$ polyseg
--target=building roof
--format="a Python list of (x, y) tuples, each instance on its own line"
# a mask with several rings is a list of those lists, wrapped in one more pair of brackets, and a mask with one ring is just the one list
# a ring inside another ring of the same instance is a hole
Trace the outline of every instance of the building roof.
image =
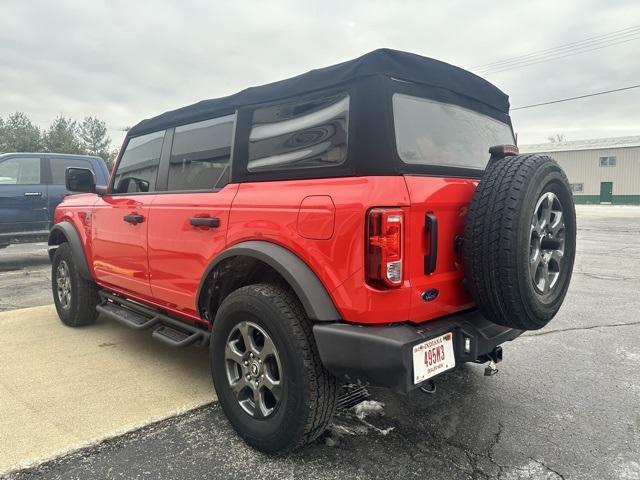
[(626, 136), (619, 137), (581, 140), (550, 143), (519, 145), (519, 149), (520, 153), (547, 152), (574, 151), (585, 150), (593, 150), (619, 148), (636, 147), (640, 146), (640, 136)]
[(144, 120), (130, 129), (127, 135), (130, 137), (231, 113), (241, 107), (276, 101), (344, 85), (349, 86), (366, 77), (382, 76), (408, 82), (420, 84), (462, 95), (474, 102), (486, 105), (504, 114), (508, 114), (509, 104), (507, 95), (487, 81), (468, 71), (440, 61), (414, 54), (390, 49), (378, 49), (355, 59), (331, 66), (313, 70), (294, 77), (265, 85), (248, 88), (230, 96), (203, 101)]

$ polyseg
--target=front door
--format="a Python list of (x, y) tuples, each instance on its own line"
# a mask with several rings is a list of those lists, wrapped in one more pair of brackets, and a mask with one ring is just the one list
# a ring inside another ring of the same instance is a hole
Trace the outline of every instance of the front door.
[(132, 196), (105, 195), (94, 205), (92, 227), (93, 225), (93, 266), (96, 280), (106, 286), (149, 297), (151, 296), (148, 274), (147, 247), (147, 232), (149, 212), (149, 206), (154, 197), (149, 195)]
[(16, 156), (0, 159), (0, 237), (7, 239), (13, 236), (19, 237), (47, 231), (49, 227), (49, 217), (47, 207), (47, 193), (46, 186), (41, 180), (41, 159), (37, 157)]
[(601, 182), (600, 187), (600, 203), (612, 203), (613, 197), (613, 182)]
[(165, 132), (161, 131), (133, 138), (129, 140), (117, 166), (109, 193), (102, 196), (94, 206), (92, 225), (93, 266), (96, 279), (99, 283), (119, 291), (145, 297), (151, 297), (147, 252), (147, 234), (149, 222), (149, 208), (155, 197), (160, 158), (163, 145)]

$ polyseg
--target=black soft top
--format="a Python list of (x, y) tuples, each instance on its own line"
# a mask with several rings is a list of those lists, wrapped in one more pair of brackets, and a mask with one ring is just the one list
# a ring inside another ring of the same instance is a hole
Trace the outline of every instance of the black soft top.
[(318, 69), (284, 80), (256, 87), (251, 87), (229, 96), (216, 99), (206, 100), (141, 121), (127, 132), (129, 137), (136, 136), (233, 112), (243, 107), (272, 102), (337, 87), (354, 85), (369, 77), (379, 76), (451, 92), (465, 99), (464, 103), (479, 111), (501, 119), (508, 115), (509, 104), (507, 95), (490, 83), (470, 72), (443, 62), (411, 53), (388, 49), (378, 49), (355, 59), (324, 68)]

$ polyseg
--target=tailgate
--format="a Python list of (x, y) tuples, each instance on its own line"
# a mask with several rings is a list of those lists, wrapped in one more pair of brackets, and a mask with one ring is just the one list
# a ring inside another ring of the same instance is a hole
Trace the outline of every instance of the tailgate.
[[(473, 307), (473, 301), (461, 283), (464, 277), (462, 261), (461, 244), (468, 208), (477, 184), (477, 180), (407, 175), (405, 178), (411, 202), (406, 242), (408, 253), (406, 264), (411, 285), (410, 322), (421, 322), (458, 312)], [(438, 245), (430, 245), (433, 238)]]

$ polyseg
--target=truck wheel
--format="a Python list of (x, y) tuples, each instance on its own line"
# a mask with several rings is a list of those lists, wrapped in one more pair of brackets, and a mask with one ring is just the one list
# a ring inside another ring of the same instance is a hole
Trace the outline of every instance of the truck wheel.
[(99, 299), (96, 286), (93, 282), (88, 281), (81, 277), (75, 266), (71, 248), (68, 243), (62, 243), (56, 250), (52, 264), (52, 290), (55, 306), (60, 319), (65, 324), (72, 327), (78, 327), (93, 324), (98, 316), (96, 309)]
[(336, 379), (323, 368), (312, 333), (312, 326), (297, 298), (283, 287), (265, 284), (256, 284), (243, 287), (231, 293), (222, 303), (216, 315), (210, 347), (210, 356), (213, 379), (220, 403), (226, 415), (237, 432), (249, 445), (265, 453), (276, 454), (288, 452), (314, 440), (325, 430), (334, 413), (336, 398)]
[(489, 164), (473, 196), (465, 228), (463, 248), (465, 275), (470, 292), (482, 313), (494, 323), (518, 329), (531, 330), (542, 328), (554, 317), (564, 300), (571, 278), (575, 256), (576, 236), (575, 208), (569, 184), (560, 166), (552, 158), (536, 155), (518, 155), (494, 161)]

